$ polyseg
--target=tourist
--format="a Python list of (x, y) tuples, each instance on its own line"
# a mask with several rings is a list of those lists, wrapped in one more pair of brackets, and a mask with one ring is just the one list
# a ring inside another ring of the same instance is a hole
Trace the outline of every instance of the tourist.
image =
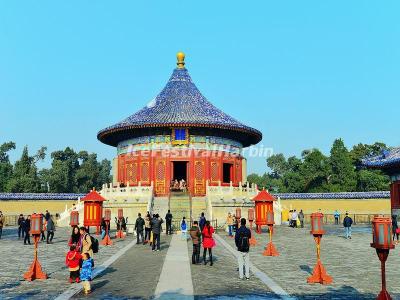
[(353, 220), (349, 216), (347, 212), (346, 211), (345, 217), (343, 221), (343, 225), (345, 229), (346, 237), (346, 239), (351, 239), (351, 226), (353, 222)]
[(239, 279), (243, 279), (243, 271), (245, 268), (245, 274), (246, 280), (249, 280), (250, 274), (249, 270), (250, 264), (250, 259), (249, 254), (250, 246), (251, 232), (246, 226), (246, 219), (242, 217), (241, 222), (241, 227), (237, 230), (235, 237), (235, 242), (238, 252)]
[(202, 232), (204, 228), (206, 223), (206, 219), (204, 213), (205, 212), (202, 212), (200, 218), (199, 217), (199, 222), (200, 232)]
[(214, 265), (213, 264), (212, 252), (212, 248), (215, 247), (215, 242), (213, 238), (214, 228), (211, 226), (209, 221), (206, 221), (206, 224), (204, 228), (202, 233), (203, 239), (203, 257), (204, 265), (208, 264), (207, 263), (206, 258), (207, 249), (208, 250), (210, 262), (210, 266)]
[(166, 233), (167, 235), (171, 235), (172, 233), (172, 222), (173, 216), (170, 211), (169, 209), (165, 217), (166, 223)]
[(137, 246), (140, 242), (140, 238), (144, 246), (145, 242), (143, 232), (144, 230), (145, 222), (143, 218), (141, 217), (141, 213), (138, 213), (138, 217), (136, 220), (135, 224), (135, 228), (137, 236)]
[(153, 236), (152, 247), (152, 251), (160, 251), (160, 236), (162, 229), (162, 225), (163, 221), (161, 217), (157, 214), (156, 214), (152, 221), (152, 230)]
[(45, 235), (45, 231), (47, 231), (47, 222), (45, 218), (43, 213), (40, 214), (42, 218), (42, 222), (41, 237), (41, 241), (45, 241), (46, 239)]
[(180, 224), (181, 229), (182, 237), (181, 235), (182, 240), (187, 240), (187, 226), (186, 221), (184, 216), (181, 222), (181, 226)]
[(302, 209), (301, 209), (298, 215), (298, 216), (300, 223), (300, 227), (303, 228), (304, 228), (304, 214)]
[(90, 257), (93, 257), (92, 242), (90, 235), (87, 232), (85, 227), (80, 227), (80, 231), (81, 241), (80, 243), (81, 247), (81, 253), (84, 254), (89, 254)]
[(50, 214), (48, 210), (46, 210), (45, 219), (47, 222), (50, 217)]
[(25, 236), (24, 241), (24, 245), (26, 245), (28, 243), (30, 246), (30, 233), (31, 221), (31, 217), (32, 216), (28, 215), (23, 224), (23, 228)]
[(392, 227), (393, 237), (393, 241), (395, 241), (395, 237), (397, 237), (397, 241), (396, 244), (400, 243), (399, 242), (399, 236), (400, 232), (397, 220), (397, 215), (392, 215)]
[(290, 209), (288, 215), (289, 227), (292, 227), (292, 217), (293, 211), (291, 210)]
[(79, 273), (80, 266), (80, 262), (82, 257), (76, 245), (72, 244), (70, 247), (70, 251), (67, 254), (65, 263), (68, 268), (70, 273), (69, 282), (72, 283), (74, 282), (79, 283), (80, 279), (80, 271)]
[(231, 217), (233, 217), (234, 223), (233, 227), (233, 231), (236, 232), (239, 226), (238, 222), (239, 224), (239, 222), (235, 215), (235, 214)]
[(126, 232), (127, 228), (127, 219), (129, 218), (122, 217), (121, 222), (121, 230), (124, 232)]
[(105, 223), (104, 217), (102, 217), (100, 226), (101, 234), (101, 239), (103, 240), (105, 236), (106, 232), (106, 226), (107, 228), (106, 221)]
[(192, 226), (190, 229), (190, 234), (192, 241), (193, 245), (192, 260), (192, 264), (198, 264), (200, 260), (200, 248), (201, 240), (200, 242), (201, 237), (201, 233), (199, 229), (198, 222), (196, 221), (194, 221)]
[(51, 214), (49, 218), (47, 221), (47, 236), (46, 240), (47, 244), (53, 243), (52, 242), (54, 236), (55, 226), (53, 219), (53, 217)]
[(93, 260), (89, 254), (85, 252), (85, 253), (82, 254), (82, 266), (80, 272), (80, 280), (82, 281), (83, 289), (83, 290), (85, 294), (89, 294), (91, 291), (91, 287), (90, 282), (92, 279), (92, 272)]
[(231, 238), (233, 235), (233, 226), (235, 221), (233, 217), (229, 211), (227, 218), (226, 223), (228, 227), (228, 234)]
[(292, 212), (292, 227), (295, 228), (297, 227), (297, 223), (298, 215), (296, 209)]
[(147, 212), (147, 214), (145, 218), (145, 243), (148, 243), (151, 239), (151, 217), (149, 212)]
[(0, 213), (0, 240), (2, 236), (3, 227), (5, 223), (5, 218), (1, 210)]
[(340, 214), (338, 210), (336, 209), (334, 212), (335, 225), (338, 225), (339, 223)]
[(24, 214), (20, 214), (17, 221), (18, 229), (18, 239), (22, 238), (20, 237), (24, 238), (24, 235), (23, 224), (25, 220), (24, 216), (22, 215)]
[(72, 245), (76, 245), (76, 249), (80, 250), (81, 246), (81, 236), (80, 232), (79, 227), (75, 225), (74, 227), (73, 225), (71, 236), (68, 242), (68, 246), (71, 247)]

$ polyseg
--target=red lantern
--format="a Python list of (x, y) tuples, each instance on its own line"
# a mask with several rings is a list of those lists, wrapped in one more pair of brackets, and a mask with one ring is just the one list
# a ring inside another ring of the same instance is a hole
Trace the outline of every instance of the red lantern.
[(104, 200), (105, 202), (105, 199), (93, 189), (90, 193), (85, 196), (81, 201), (85, 202), (84, 203), (84, 226), (86, 227), (95, 226), (96, 228), (96, 233), (98, 234), (101, 223), (102, 215), (102, 205)]
[(70, 226), (78, 226), (79, 224), (79, 212), (77, 211), (72, 211), (70, 215)]
[(41, 214), (34, 214), (32, 215), (31, 216), (31, 227), (30, 231), (31, 235), (40, 235), (43, 228), (43, 215)]
[(248, 219), (251, 224), (254, 220), (254, 210), (253, 208), (249, 208), (248, 211)]
[(323, 214), (321, 213), (312, 213), (311, 216), (311, 231), (310, 233), (314, 235), (321, 235), (325, 234), (325, 231), (323, 229)]
[(254, 235), (252, 231), (252, 227), (254, 219), (254, 210), (253, 208), (249, 208), (248, 211), (248, 218), (250, 225), (251, 237), (249, 241), (251, 246), (255, 246), (257, 243), (257, 242)]
[(105, 212), (104, 219), (107, 223), (108, 222), (111, 220), (111, 211), (110, 209), (106, 209)]
[(123, 209), (118, 209), (118, 219), (120, 219), (120, 221), (123, 217)]
[(388, 217), (374, 217), (374, 218), (372, 222), (373, 244), (372, 242), (370, 246), (376, 249), (393, 249), (394, 247), (392, 240), (392, 223), (390, 218)]
[(374, 218), (373, 222), (372, 220), (373, 243), (371, 243), (371, 247), (375, 248), (379, 259), (381, 262), (381, 276), (382, 288), (377, 298), (379, 300), (383, 300), (392, 299), (386, 289), (386, 278), (385, 265), (390, 249), (393, 249), (394, 247), (392, 240), (392, 223), (390, 217), (378, 217), (380, 216)]
[(274, 222), (274, 211), (269, 209), (267, 210), (266, 219), (266, 224), (268, 225), (272, 225), (276, 224)]
[(235, 216), (236, 220), (240, 220), (241, 218), (241, 208), (236, 208), (235, 212)]

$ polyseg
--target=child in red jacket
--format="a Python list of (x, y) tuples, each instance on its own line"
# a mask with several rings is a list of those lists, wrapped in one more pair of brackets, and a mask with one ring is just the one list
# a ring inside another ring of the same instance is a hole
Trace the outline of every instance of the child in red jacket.
[(76, 246), (74, 243), (72, 246), (71, 244), (70, 251), (67, 253), (66, 258), (66, 264), (69, 269), (70, 273), (69, 283), (73, 283), (74, 281), (78, 283), (80, 282), (79, 273), (80, 275), (80, 262), (82, 258), (82, 257), (79, 251), (77, 251)]

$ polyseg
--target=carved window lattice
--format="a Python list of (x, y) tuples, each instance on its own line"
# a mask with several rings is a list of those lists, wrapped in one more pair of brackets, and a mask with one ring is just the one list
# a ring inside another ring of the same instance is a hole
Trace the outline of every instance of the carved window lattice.
[(141, 181), (145, 182), (149, 182), (149, 162), (143, 162), (141, 165)]
[(216, 162), (211, 162), (211, 181), (215, 182), (219, 180), (218, 171), (219, 171), (218, 168), (218, 163)]

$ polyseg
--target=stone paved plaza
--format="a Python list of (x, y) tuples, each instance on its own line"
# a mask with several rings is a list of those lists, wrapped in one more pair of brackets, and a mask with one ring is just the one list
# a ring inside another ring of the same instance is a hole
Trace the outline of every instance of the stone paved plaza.
[[(238, 280), (236, 260), (229, 248), (234, 247), (234, 240), (221, 230), (217, 237), (217, 246), (214, 250), (214, 266), (190, 265), (187, 275), (184, 270), (189, 263), (192, 247), (190, 240), (186, 245), (177, 235), (171, 240), (170, 236), (162, 235), (161, 252), (152, 252), (149, 246), (133, 245), (133, 235), (128, 236), (125, 240), (112, 240), (116, 243), (110, 247), (101, 247), (95, 258), (97, 268), (117, 253), (129, 249), (92, 281), (93, 292), (88, 296), (76, 292), (73, 299), (151, 299), (160, 290), (165, 291), (169, 284), (174, 293), (161, 294), (160, 299), (280, 299), (269, 286), (252, 274), (250, 281)], [(262, 257), (263, 249), (267, 241), (268, 234), (255, 235), (259, 244), (251, 250), (251, 260), (255, 267), (293, 298), (302, 299), (374, 299), (380, 289), (380, 266), (375, 250), (369, 246), (371, 235), (369, 226), (353, 226), (353, 240), (343, 239), (343, 229), (339, 226), (326, 227), (327, 233), (322, 240), (322, 261), (328, 272), (333, 278), (333, 284), (326, 286), (317, 284), (311, 285), (305, 283), (316, 261), (315, 245), (308, 228), (294, 229), (283, 226), (277, 226), (274, 233), (274, 242), (280, 253), (279, 257)], [(53, 299), (64, 292), (81, 286), (76, 284), (71, 285), (67, 282), (68, 271), (64, 265), (64, 258), (67, 248), (68, 230), (61, 228), (56, 231), (54, 245), (40, 244), (39, 259), (50, 278), (45, 281), (28, 282), (23, 280), (22, 276), (32, 261), (33, 246), (24, 246), (22, 241), (16, 239), (16, 228), (6, 228), (4, 237), (0, 242), (3, 257), (0, 261), (0, 299), (44, 299)], [(400, 286), (397, 279), (400, 275), (400, 249), (395, 249), (390, 253), (387, 265), (387, 281), (388, 289), (394, 299), (400, 299)], [(187, 256), (183, 261), (171, 253), (171, 248), (187, 249)], [(180, 284), (192, 287), (192, 295), (179, 296)], [(166, 268), (167, 256), (170, 264), (176, 264), (175, 269)]]

